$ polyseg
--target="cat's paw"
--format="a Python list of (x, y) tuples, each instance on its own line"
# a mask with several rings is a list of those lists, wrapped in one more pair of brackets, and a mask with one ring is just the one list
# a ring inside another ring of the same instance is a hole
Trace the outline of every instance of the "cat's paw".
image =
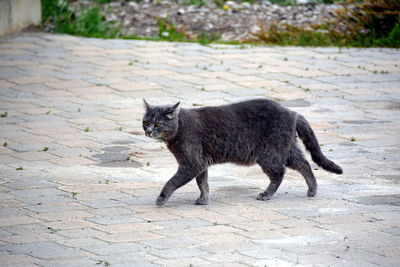
[(201, 197), (199, 197), (195, 202), (196, 205), (207, 205), (209, 201), (209, 198)]
[(265, 201), (270, 199), (270, 195), (263, 192), (259, 194), (256, 199), (259, 200)]
[(317, 194), (317, 190), (308, 190), (307, 193), (308, 198), (309, 197), (313, 197)]
[(168, 201), (169, 197), (161, 196), (160, 194), (156, 200), (156, 205), (161, 206), (163, 205)]

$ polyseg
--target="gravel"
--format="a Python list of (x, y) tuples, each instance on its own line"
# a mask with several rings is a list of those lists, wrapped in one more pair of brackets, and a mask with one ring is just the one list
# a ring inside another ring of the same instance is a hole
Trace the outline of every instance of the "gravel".
[[(342, 5), (332, 4), (316, 4), (308, 3), (291, 6), (281, 6), (272, 4), (268, 1), (261, 1), (250, 4), (247, 2), (240, 2), (226, 1), (222, 7), (218, 7), (214, 1), (207, 1), (204, 6), (188, 5), (179, 2), (171, 1), (158, 1), (144, 0), (139, 2), (131, 1), (115, 1), (102, 5), (101, 10), (106, 16), (106, 21), (114, 21), (122, 26), (121, 34), (126, 36), (157, 37), (160, 35), (158, 22), (160, 18), (166, 21), (171, 25), (172, 23), (177, 30), (192, 38), (202, 35), (220, 39), (224, 41), (243, 41), (253, 37), (252, 33), (258, 32), (267, 27), (273, 23), (277, 23), (281, 25), (286, 24), (310, 29), (312, 25), (316, 25), (335, 19), (335, 10), (340, 9)], [(71, 5), (75, 11), (79, 11), (83, 7), (88, 7), (96, 5), (93, 1), (85, 0), (76, 0)]]

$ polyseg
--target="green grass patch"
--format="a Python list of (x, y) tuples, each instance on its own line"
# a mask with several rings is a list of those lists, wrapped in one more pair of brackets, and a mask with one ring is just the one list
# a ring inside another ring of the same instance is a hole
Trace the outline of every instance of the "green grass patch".
[(64, 33), (68, 34), (88, 37), (107, 38), (117, 38), (121, 29), (119, 26), (115, 26), (114, 23), (108, 22), (105, 20), (105, 16), (100, 12), (100, 8), (97, 6), (87, 9), (81, 9), (78, 15), (73, 11), (66, 0), (42, 0), (42, 23), (54, 22), (55, 27), (51, 31), (58, 33)]

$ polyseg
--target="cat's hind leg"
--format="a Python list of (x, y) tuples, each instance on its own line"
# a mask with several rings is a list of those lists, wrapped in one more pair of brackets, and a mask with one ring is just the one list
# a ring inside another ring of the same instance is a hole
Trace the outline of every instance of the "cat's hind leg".
[(263, 171), (267, 174), (270, 180), (270, 183), (266, 190), (258, 195), (257, 198), (258, 200), (262, 200), (264, 201), (270, 199), (275, 192), (276, 192), (280, 185), (283, 179), (285, 171), (285, 167), (280, 160), (276, 157), (272, 157), (270, 156), (257, 161), (257, 162), (261, 167)]
[(195, 202), (196, 205), (204, 205), (208, 204), (209, 200), (209, 193), (208, 176), (208, 172), (209, 171), (205, 170), (196, 177), (196, 181), (201, 193), (200, 196)]
[(291, 168), (300, 172), (305, 179), (308, 186), (308, 189), (307, 196), (312, 197), (316, 195), (317, 191), (317, 184), (316, 180), (309, 163), (308, 162), (305, 158), (301, 150), (298, 148), (296, 144), (293, 144), (292, 149), (291, 147), (290, 155), (287, 162), (287, 167)]

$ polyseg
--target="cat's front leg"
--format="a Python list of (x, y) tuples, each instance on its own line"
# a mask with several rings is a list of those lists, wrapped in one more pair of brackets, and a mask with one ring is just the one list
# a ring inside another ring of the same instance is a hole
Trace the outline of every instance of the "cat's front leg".
[(165, 184), (161, 192), (156, 201), (156, 205), (160, 206), (164, 205), (168, 200), (174, 191), (176, 190), (190, 181), (195, 177), (201, 172), (192, 167), (188, 166), (179, 166), (177, 173)]

